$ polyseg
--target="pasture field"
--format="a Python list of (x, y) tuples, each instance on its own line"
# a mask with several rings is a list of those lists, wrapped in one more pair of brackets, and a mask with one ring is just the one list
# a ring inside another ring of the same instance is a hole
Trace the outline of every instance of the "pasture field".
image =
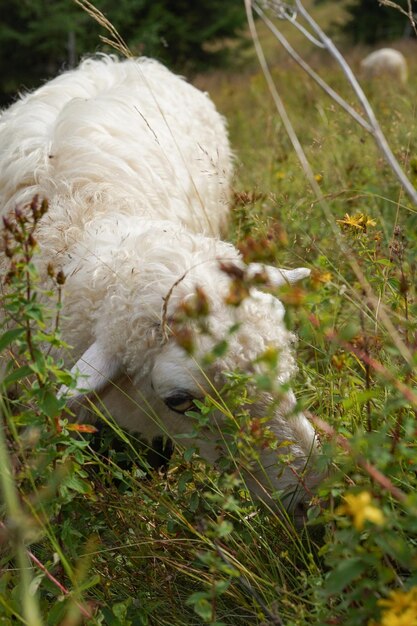
[[(58, 625), (101, 624), (112, 626), (307, 626), (314, 625), (373, 626), (411, 626), (417, 623), (417, 574), (416, 415), (417, 313), (416, 290), (417, 210), (410, 202), (374, 144), (374, 140), (324, 94), (261, 27), (260, 34), (275, 81), (328, 206), (326, 211), (312, 192), (280, 120), (252, 50), (239, 68), (197, 77), (194, 82), (209, 93), (227, 119), (236, 156), (233, 209), (228, 237), (240, 248), (245, 258), (288, 267), (306, 266), (312, 269), (311, 278), (278, 293), (287, 308), (287, 326), (296, 331), (299, 372), (293, 384), (300, 406), (311, 414), (321, 435), (321, 470), (327, 475), (312, 499), (305, 527), (297, 530), (290, 520), (252, 502), (239, 479), (239, 464), (251, 443), (263, 435), (252, 428), (236, 431), (235, 457), (225, 457), (220, 468), (210, 468), (186, 442), (177, 447), (167, 471), (145, 476), (134, 436), (124, 434), (98, 406), (95, 410), (108, 426), (106, 438), (93, 447), (90, 433), (79, 432), (76, 439), (66, 422), (56, 430), (56, 390), (66, 379), (58, 363), (42, 363), (43, 394), (24, 384), (25, 370), (15, 375), (22, 388), (18, 419), (12, 420), (13, 409), (2, 400), (9, 436), (8, 451), (4, 441), (0, 447), (3, 467), (10, 463), (13, 480), (3, 480), (7, 516), (16, 515), (15, 529), (0, 526), (0, 624)], [(386, 80), (362, 83), (394, 153), (412, 182), (417, 186), (417, 44), (398, 42), (409, 63), (410, 80), (403, 87)], [(289, 35), (317, 71), (359, 111), (353, 94), (335, 64), (297, 34)], [(24, 269), (17, 271), (11, 312), (26, 324), (28, 275), (36, 291), (36, 276)], [(21, 358), (46, 339), (33, 329), (31, 338), (19, 336)], [(245, 395), (242, 381), (235, 375), (230, 415)], [(37, 427), (32, 440), (18, 443), (18, 431), (33, 422)], [(364, 49), (347, 50), (345, 56), (356, 71)], [(211, 412), (210, 398), (191, 419), (199, 421)], [(319, 6), (317, 19), (330, 22), (330, 16)], [(51, 316), (55, 315), (57, 287), (51, 295)], [(0, 345), (6, 351), (11, 340), (8, 336)], [(21, 243), (28, 259), (31, 248)]]

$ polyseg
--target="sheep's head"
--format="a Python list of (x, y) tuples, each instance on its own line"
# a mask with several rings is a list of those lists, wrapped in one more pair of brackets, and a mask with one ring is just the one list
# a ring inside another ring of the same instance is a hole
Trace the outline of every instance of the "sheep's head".
[[(98, 393), (115, 419), (124, 427), (139, 432), (149, 441), (162, 432), (173, 438), (194, 431), (193, 418), (186, 413), (197, 410), (195, 401), (210, 397), (214, 407), (210, 413), (210, 423), (198, 429), (192, 443), (198, 446), (203, 457), (213, 463), (225, 452), (232, 437), (229, 426), (237, 410), (247, 415), (246, 426), (260, 428), (253, 441), (260, 447), (249, 461), (240, 465), (249, 488), (258, 497), (269, 502), (271, 491), (284, 491), (283, 503), (289, 509), (294, 509), (298, 502), (306, 500), (310, 489), (316, 481), (315, 477), (306, 467), (316, 452), (316, 442), (313, 428), (303, 414), (297, 412), (295, 397), (287, 385), (296, 368), (291, 346), (294, 336), (283, 326), (284, 307), (277, 298), (252, 286), (250, 282), (255, 275), (261, 274), (268, 283), (275, 286), (295, 281), (309, 274), (304, 268), (288, 271), (254, 265), (242, 269), (242, 264), (224, 266), (216, 260), (211, 262), (211, 268), (158, 286), (153, 283), (152, 293), (158, 295), (144, 317), (131, 315), (138, 305), (126, 306), (127, 322), (121, 322), (122, 311), (116, 325), (111, 318), (102, 318), (96, 340), (74, 366), (82, 376), (79, 383), (85, 393)], [(240, 373), (247, 383), (239, 405), (228, 406), (228, 372)], [(270, 389), (258, 391), (254, 382), (261, 373), (267, 352), (277, 355)], [(247, 290), (239, 303), (230, 301), (239, 271), (244, 271)], [(120, 345), (115, 352), (116, 340)], [(142, 302), (147, 298), (141, 293)]]

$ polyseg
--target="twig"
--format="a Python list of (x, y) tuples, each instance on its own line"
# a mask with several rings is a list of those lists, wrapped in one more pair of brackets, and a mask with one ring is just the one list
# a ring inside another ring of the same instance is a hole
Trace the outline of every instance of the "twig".
[[(52, 583), (56, 585), (63, 594), (67, 596), (70, 595), (70, 591), (59, 582), (49, 571), (30, 550), (27, 550), (27, 553), (30, 559), (36, 564), (38, 568), (42, 570)], [(93, 615), (82, 605), (79, 602), (75, 601), (75, 604), (84, 617), (91, 619), (93, 618)]]
[(311, 68), (294, 49), (285, 37), (268, 18), (259, 6), (255, 3), (253, 8), (270, 30), (276, 37), (288, 53), (317, 84), (335, 101), (364, 128), (367, 132), (372, 133), (373, 130), (370, 124), (359, 114), (334, 90)]
[[(286, 19), (294, 26), (300, 27), (296, 20), (298, 11), (319, 38), (318, 43), (312, 35), (303, 29), (304, 34), (316, 45), (327, 50), (340, 66), (347, 79), (354, 91), (370, 123), (370, 132), (391, 169), (413, 202), (417, 206), (417, 191), (405, 174), (393, 153), (381, 129), (371, 106), (354, 74), (344, 58), (332, 41), (324, 32), (307, 11), (300, 0), (295, 0), (296, 10), (292, 8), (291, 16), (288, 12), (287, 5), (279, 0), (263, 0), (263, 4), (271, 9), (280, 19)], [(267, 75), (265, 59), (263, 58), (263, 51), (259, 52), (260, 45), (254, 36), (255, 28), (251, 23), (252, 18), (251, 7), (259, 13), (256, 1), (252, 0), (245, 0), (247, 11), (248, 19), (258, 56), (272, 94), (271, 87)], [(323, 88), (324, 80), (317, 81), (313, 71), (309, 71), (302, 65), (303, 69)], [(284, 45), (282, 38), (274, 32), (281, 44)], [(325, 90), (329, 93), (330, 88), (327, 84)], [(356, 121), (363, 125), (355, 116)], [(345, 110), (345, 106), (338, 102)], [(288, 132), (287, 126), (283, 120), (285, 126)]]
[(110, 39), (104, 36), (100, 36), (103, 42), (113, 47), (127, 58), (131, 58), (132, 54), (129, 48), (117, 30), (101, 11), (88, 0), (74, 0), (74, 2), (90, 15), (95, 21), (108, 31), (112, 38)]
[[(397, 500), (402, 503), (406, 501), (408, 495), (393, 484), (392, 481), (368, 461), (362, 457), (358, 457), (357, 460), (358, 465), (377, 483), (392, 495)], [(307, 415), (315, 427), (337, 443), (344, 451), (350, 454), (352, 453), (352, 449), (346, 437), (336, 432), (335, 429), (322, 419), (310, 413)]]
[(318, 47), (324, 48), (323, 43), (317, 39), (305, 28), (297, 21), (297, 12), (293, 4), (286, 3), (281, 0), (259, 0), (266, 6), (272, 8), (279, 19), (290, 21), (292, 25), (296, 28), (311, 42)]
[(378, 361), (362, 350), (357, 348), (351, 344), (340, 339), (334, 331), (330, 331), (326, 333), (327, 339), (334, 341), (355, 355), (371, 368), (394, 386), (414, 408), (417, 408), (417, 394), (415, 393), (401, 381)]
[(412, 0), (407, 0), (408, 10), (404, 10), (399, 4), (390, 0), (379, 0), (379, 4), (385, 6), (395, 9), (399, 11), (409, 19), (412, 28), (417, 37), (417, 24), (414, 15), (412, 7)]
[(372, 133), (376, 142), (387, 162), (414, 204), (417, 204), (417, 191), (403, 171), (392, 151), (381, 129), (371, 106), (356, 77), (342, 55), (329, 37), (327, 37), (320, 27), (306, 10), (300, 0), (295, 0), (298, 9), (300, 13), (320, 38), (331, 55), (338, 63), (354, 91), (370, 122), (373, 129)]
[(165, 340), (169, 337), (166, 329), (167, 323), (167, 312), (169, 301), (173, 292), (173, 291), (178, 284), (184, 280), (189, 270), (186, 270), (172, 285), (165, 296), (163, 298), (163, 303), (161, 319), (161, 330)]
[[(49, 571), (33, 553), (28, 549), (26, 549), (26, 553), (30, 560), (32, 560), (37, 566), (49, 579), (52, 583), (56, 585), (63, 595), (70, 595), (70, 591), (52, 575)], [(89, 619), (93, 619), (93, 615), (77, 602), (75, 602), (77, 607), (83, 615)], [(0, 527), (7, 530), (7, 526), (2, 522), (0, 520)]]

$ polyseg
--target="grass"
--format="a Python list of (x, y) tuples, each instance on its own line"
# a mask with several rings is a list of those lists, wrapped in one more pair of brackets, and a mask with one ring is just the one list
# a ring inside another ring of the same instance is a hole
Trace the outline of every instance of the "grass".
[[(39, 586), (38, 602), (45, 624), (87, 624), (172, 626), (239, 625), (379, 624), (386, 626), (417, 623), (415, 546), (417, 538), (416, 511), (415, 388), (416, 308), (415, 297), (416, 213), (368, 136), (347, 117), (278, 49), (268, 33), (261, 33), (277, 85), (332, 213), (329, 219), (317, 203), (286, 136), (253, 56), (239, 72), (224, 71), (196, 78), (197, 85), (207, 90), (229, 122), (231, 142), (236, 152), (235, 200), (229, 236), (247, 254), (262, 251), (262, 258), (281, 266), (305, 265), (313, 269), (312, 279), (301, 289), (281, 292), (289, 326), (297, 331), (299, 372), (294, 388), (303, 407), (328, 423), (330, 429), (322, 433), (323, 459), (332, 469), (314, 499), (308, 527), (300, 533), (272, 512), (251, 502), (227, 458), (223, 470), (210, 468), (190, 450), (177, 450), (166, 474), (145, 478), (134, 436), (129, 447), (111, 443), (101, 450), (93, 449), (87, 434), (74, 441), (70, 431), (55, 431), (54, 416), (32, 447), (15, 443), (17, 456), (26, 462), (15, 477), (25, 509), (36, 524), (37, 539), (24, 532), (25, 543), (47, 571), (34, 569), (30, 594)], [(410, 64), (410, 82), (402, 88), (384, 81), (364, 85), (392, 148), (412, 180), (417, 184), (417, 62), (414, 44), (401, 44)], [(13, 568), (14, 537), (4, 534), (0, 583), (0, 615), (3, 624), (36, 623), (22, 614), (21, 582)], [(356, 105), (337, 68), (296, 34), (293, 41), (331, 85)], [(356, 67), (361, 50), (347, 50), (347, 58)], [(351, 266), (354, 260), (366, 280), (360, 283)], [(127, 437), (113, 424), (114, 439)], [(329, 20), (323, 4), (318, 19)], [(66, 376), (48, 369), (50, 379)], [(65, 585), (64, 592), (51, 577)]]

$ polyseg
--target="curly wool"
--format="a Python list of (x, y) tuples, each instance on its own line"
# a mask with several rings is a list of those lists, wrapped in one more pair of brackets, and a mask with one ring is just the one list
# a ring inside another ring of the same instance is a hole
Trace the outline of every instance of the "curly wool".
[[(41, 250), (37, 263), (44, 275), (48, 262), (63, 270), (67, 278), (63, 290), (63, 337), (74, 349), (64, 356), (82, 374), (79, 386), (97, 395), (121, 426), (134, 430), (150, 441), (162, 432), (174, 438), (191, 430), (189, 418), (170, 409), (168, 400), (180, 393), (199, 398), (224, 384), (224, 371), (237, 370), (249, 373), (259, 370), (258, 357), (272, 347), (279, 352), (276, 385), (287, 383), (296, 370), (291, 344), (294, 338), (283, 324), (284, 306), (274, 297), (254, 289), (239, 307), (228, 307), (225, 302), (232, 280), (219, 266), (219, 261), (244, 266), (237, 248), (218, 239), (227, 218), (233, 160), (224, 120), (208, 97), (152, 59), (121, 60), (108, 56), (85, 60), (78, 69), (66, 72), (15, 103), (0, 116), (0, 197), (4, 213), (30, 201), (35, 194), (48, 198), (49, 210), (39, 223), (36, 235)], [(314, 431), (304, 415), (295, 412), (295, 397), (286, 390), (271, 420), (271, 429), (286, 446), (284, 452), (295, 457), (291, 469), (275, 463), (281, 451), (259, 451), (262, 467), (248, 469), (248, 486), (262, 498), (269, 489), (289, 490), (292, 504), (301, 498), (297, 475), (302, 473), (316, 445)], [(209, 335), (196, 335), (195, 359), (187, 356), (163, 326), (173, 320), (179, 304), (194, 296), (197, 285), (203, 289), (209, 303)], [(205, 458), (215, 461), (218, 455), (217, 438), (206, 431), (195, 440)], [(227, 336), (228, 351), (203, 371), (199, 359)], [(307, 275), (308, 270), (274, 270), (271, 274), (277, 284)], [(264, 397), (256, 409), (265, 413), (272, 399)], [(303, 484), (313, 485), (318, 478), (311, 472)], [(82, 390), (73, 400), (82, 404)]]

